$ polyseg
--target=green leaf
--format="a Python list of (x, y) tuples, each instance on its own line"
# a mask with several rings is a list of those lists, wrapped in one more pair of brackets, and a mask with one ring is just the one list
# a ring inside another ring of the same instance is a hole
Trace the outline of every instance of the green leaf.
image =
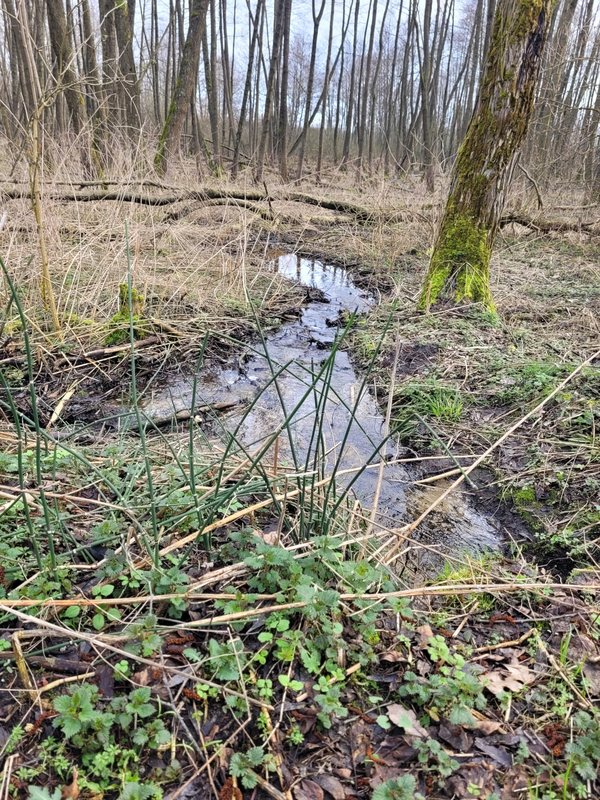
[(309, 673), (315, 674), (319, 671), (321, 664), (321, 660), (319, 652), (314, 647), (311, 650), (301, 649), (300, 654), (303, 665)]
[(49, 791), (46, 787), (28, 786), (30, 800), (61, 800), (61, 788), (56, 788), (52, 794)]
[(108, 597), (113, 594), (114, 589), (114, 585), (110, 584), (108, 584), (100, 588), (100, 592), (99, 592), (102, 597)]
[(80, 615), (81, 609), (78, 605), (68, 606), (63, 615), (67, 618), (74, 618)]
[(459, 725), (476, 726), (477, 722), (467, 707), (461, 704), (461, 705), (456, 706), (450, 711), (449, 718), (450, 722), (454, 725)]
[(62, 695), (55, 698), (54, 701), (54, 708), (57, 712), (62, 713), (68, 712), (71, 707), (72, 700), (70, 696), (66, 695)]
[(253, 766), (259, 766), (263, 762), (264, 758), (264, 752), (262, 748), (255, 746), (248, 750), (247, 757)]
[(379, 715), (376, 720), (378, 725), (385, 730), (389, 730), (391, 728), (391, 724), (387, 715)]
[(99, 612), (94, 615), (92, 619), (92, 623), (93, 627), (97, 630), (101, 630), (104, 626), (105, 621), (102, 613)]
[(107, 620), (112, 621), (117, 621), (121, 619), (121, 613), (119, 609), (115, 608), (108, 608), (105, 613)]

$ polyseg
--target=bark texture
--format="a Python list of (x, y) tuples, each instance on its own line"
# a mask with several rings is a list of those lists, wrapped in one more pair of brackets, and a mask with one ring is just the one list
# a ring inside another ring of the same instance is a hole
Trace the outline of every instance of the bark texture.
[(458, 302), (480, 302), (492, 310), (493, 304), (489, 284), (489, 267), (491, 250), (499, 227), (507, 191), (514, 169), (518, 153), (527, 132), (533, 108), (535, 89), (546, 36), (550, 0), (499, 0), (485, 73), (478, 95), (474, 114), (458, 154), (450, 189), (419, 303), (420, 307), (427, 308), (440, 299), (451, 299)]
[(201, 42), (205, 33), (206, 15), (208, 7), (208, 0), (194, 0), (186, 40), (184, 45), (180, 68), (175, 88), (163, 129), (160, 137), (159, 146), (155, 159), (155, 166), (162, 175), (167, 169), (169, 155), (176, 153), (179, 148), (179, 143), (186, 115), (189, 109), (198, 69)]

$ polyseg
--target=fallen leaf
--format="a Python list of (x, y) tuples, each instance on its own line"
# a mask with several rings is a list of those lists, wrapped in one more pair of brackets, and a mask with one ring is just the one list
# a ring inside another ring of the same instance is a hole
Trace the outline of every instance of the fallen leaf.
[(463, 753), (469, 751), (473, 743), (473, 740), (460, 725), (454, 725), (442, 723), (439, 728), (439, 736), (452, 747), (455, 751)]
[(583, 667), (583, 672), (589, 688), (589, 693), (593, 696), (600, 696), (600, 669), (599, 665), (591, 663), (586, 663)]
[(457, 798), (480, 798), (478, 799), (487, 798), (490, 793), (494, 793), (499, 794), (500, 788), (496, 782), (494, 776), (494, 767), (492, 762), (479, 764), (472, 762), (461, 766), (459, 772), (450, 777), (447, 783), (454, 791)]
[(335, 770), (336, 774), (341, 778), (346, 779), (350, 779), (352, 776), (352, 770), (348, 768), (339, 768)]
[(346, 796), (346, 791), (344, 787), (338, 779), (331, 775), (326, 774), (314, 775), (314, 782), (320, 784), (318, 785), (335, 799), (333, 800), (343, 800)]
[[(516, 796), (523, 797), (525, 795), (517, 794), (527, 790), (529, 783), (529, 777), (526, 768), (522, 765), (518, 765), (508, 770), (504, 779), (501, 796), (502, 800), (513, 800)], [(542, 777), (538, 775), (538, 780), (542, 782)]]
[(407, 735), (416, 736), (420, 738), (428, 737), (428, 732), (419, 722), (414, 711), (405, 708), (400, 704), (391, 704), (387, 706), (387, 713), (390, 720), (396, 725), (404, 729)]
[(512, 758), (506, 751), (489, 744), (483, 741), (478, 740), (475, 745), (477, 749), (485, 753), (493, 759), (497, 763), (508, 768), (512, 767)]
[(61, 800), (78, 800), (80, 793), (80, 789), (78, 783), (78, 773), (77, 769), (73, 766), (72, 778), (72, 782), (68, 785), (63, 787), (61, 794)]
[(491, 734), (498, 730), (501, 726), (500, 722), (485, 719), (483, 720), (478, 720), (476, 728), (480, 731), (486, 736)]
[(533, 683), (537, 678), (537, 674), (513, 658), (510, 663), (502, 666), (495, 670), (482, 674), (479, 679), (481, 683), (490, 691), (495, 694), (499, 694), (503, 691), (507, 689), (514, 692), (520, 691), (524, 685)]
[(419, 644), (423, 645), (427, 643), (433, 636), (433, 632), (430, 626), (426, 624), (416, 627), (416, 633), (419, 634)]
[(397, 767), (393, 767), (385, 765), (375, 764), (374, 767), (374, 773), (369, 782), (369, 786), (373, 789), (389, 780), (397, 778), (406, 772), (406, 769), (400, 769)]
[(383, 654), (380, 658), (380, 660), (393, 663), (398, 662), (407, 662), (406, 657), (402, 655), (399, 651), (393, 651)]
[(114, 670), (109, 664), (100, 664), (96, 669), (97, 685), (103, 695), (107, 699), (111, 699), (115, 696), (114, 687)]
[(312, 780), (304, 779), (301, 784), (294, 789), (294, 794), (297, 800), (324, 800), (324, 793), (320, 786)]

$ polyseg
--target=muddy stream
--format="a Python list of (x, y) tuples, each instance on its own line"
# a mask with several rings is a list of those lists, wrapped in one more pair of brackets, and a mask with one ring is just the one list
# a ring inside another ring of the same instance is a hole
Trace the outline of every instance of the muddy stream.
[[(272, 374), (266, 357), (251, 353), (226, 367), (207, 364), (199, 376), (196, 391), (196, 406), (235, 401), (238, 405), (222, 421), (231, 431), (236, 426), (247, 409), (248, 402), (260, 395), (258, 402), (246, 417), (241, 430), (244, 443), (253, 451), (282, 424), (282, 403), (289, 415), (306, 391), (307, 385), (328, 356), (338, 330), (337, 322), (341, 312), (368, 312), (376, 303), (375, 298), (357, 287), (346, 270), (290, 254), (277, 256), (268, 266), (273, 272), (303, 285), (316, 300), (306, 305), (299, 318), (265, 335), (265, 343), (273, 366), (291, 364), (278, 379), (278, 392), (272, 385), (265, 389)], [(342, 344), (331, 372), (331, 387), (325, 404), (322, 431), (326, 456), (325, 474), (330, 474), (340, 454), (340, 445), (346, 435), (351, 415), (340, 399), (350, 408), (357, 407), (347, 438), (339, 469), (345, 470), (380, 461), (373, 453), (383, 436), (384, 418), (371, 393), (366, 389), (356, 404), (362, 382)], [(438, 547), (444, 552), (497, 550), (502, 539), (494, 520), (476, 509), (467, 491), (455, 490), (421, 525), (414, 535), (421, 542)], [(444, 480), (425, 486), (413, 485), (421, 477), (417, 468), (392, 463), (385, 466), (378, 506), (377, 524), (392, 528), (413, 521), (449, 484)], [(151, 418), (164, 418), (191, 407), (192, 382), (190, 378), (173, 383), (144, 400), (141, 410)], [(291, 431), (300, 464), (305, 461), (308, 448), (314, 446), (315, 393), (311, 392), (291, 421)], [(378, 480), (378, 468), (363, 471), (350, 490), (365, 508), (371, 510)], [(279, 463), (292, 466), (291, 452), (284, 433), (280, 436)], [(406, 451), (390, 440), (384, 450), (388, 462), (406, 456)], [(430, 553), (418, 558), (421, 569), (440, 561)]]

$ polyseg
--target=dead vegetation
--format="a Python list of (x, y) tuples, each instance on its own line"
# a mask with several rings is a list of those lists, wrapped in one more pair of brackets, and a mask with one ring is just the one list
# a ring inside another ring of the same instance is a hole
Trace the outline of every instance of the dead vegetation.
[[(492, 266), (497, 313), (452, 305), (425, 316), (414, 309), (440, 207), (409, 181), (365, 186), (360, 194), (333, 184), (318, 190), (339, 208), (320, 208), (269, 188), (269, 200), (229, 198), (224, 205), (187, 197), (165, 206), (102, 200), (86, 202), (44, 199), (44, 223), (64, 342), (55, 335), (40, 298), (36, 232), (26, 199), (7, 200), (8, 220), (0, 244), (26, 323), (4, 283), (0, 514), (2, 691), (0, 695), (0, 748), (5, 759), (3, 797), (139, 797), (304, 798), (523, 797), (594, 797), (600, 736), (595, 710), (599, 689), (596, 552), (598, 535), (598, 361), (580, 368), (598, 349), (597, 242), (592, 231), (559, 233), (505, 226)], [(308, 293), (274, 273), (268, 263), (285, 251), (344, 265), (379, 305), (350, 322), (343, 345), (385, 409), (395, 362), (391, 424), (418, 491), (437, 486), (432, 494), (412, 495), (411, 516), (457, 513), (449, 487), (489, 450), (482, 467), (471, 472), (463, 501), (495, 520), (506, 546), (495, 554), (445, 552), (442, 576), (415, 571), (419, 553), (437, 549), (400, 525), (372, 524), (371, 514), (338, 486), (328, 495), (332, 472), (298, 474), (277, 450), (278, 431), (254, 450), (227, 434), (229, 408), (205, 404), (189, 422), (116, 431), (97, 411), (132, 401), (132, 352), (140, 391), (195, 372), (203, 347), (208, 362), (239, 370), (244, 349), (299, 317)], [(138, 320), (118, 319), (120, 286), (128, 281), (127, 249), (132, 285), (144, 300)], [(514, 208), (531, 199), (530, 185), (515, 188)], [(309, 186), (297, 188), (304, 199), (318, 194)], [(579, 211), (556, 210), (564, 219), (574, 220)], [(117, 328), (125, 341), (106, 344)]]

